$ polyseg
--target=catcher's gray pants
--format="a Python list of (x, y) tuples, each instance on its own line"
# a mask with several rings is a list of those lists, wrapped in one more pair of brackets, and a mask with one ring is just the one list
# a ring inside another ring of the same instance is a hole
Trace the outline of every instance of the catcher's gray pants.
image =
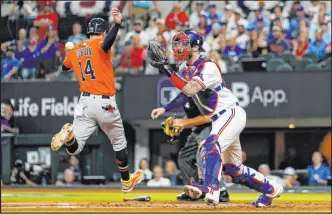
[[(124, 134), (124, 130), (122, 121), (121, 116), (116, 104), (115, 100), (115, 96), (110, 96), (108, 100), (99, 95), (90, 94), (90, 96), (81, 96), (79, 102), (76, 107), (75, 110), (73, 125), (73, 132), (78, 144), (78, 149), (71, 155), (75, 155), (81, 152), (87, 140), (99, 126), (104, 132), (108, 137), (113, 147), (114, 151), (118, 151), (122, 150), (127, 147), (127, 142)], [(115, 109), (111, 112), (102, 109), (102, 107), (107, 105), (112, 105)]]

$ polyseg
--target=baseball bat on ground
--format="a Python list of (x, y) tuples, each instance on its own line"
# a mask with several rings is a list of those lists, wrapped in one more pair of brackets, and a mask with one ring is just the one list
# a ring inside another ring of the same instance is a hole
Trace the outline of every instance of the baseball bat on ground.
[(126, 201), (136, 201), (149, 202), (150, 200), (150, 196), (137, 196), (139, 197), (130, 198), (126, 197), (125, 196), (123, 200)]

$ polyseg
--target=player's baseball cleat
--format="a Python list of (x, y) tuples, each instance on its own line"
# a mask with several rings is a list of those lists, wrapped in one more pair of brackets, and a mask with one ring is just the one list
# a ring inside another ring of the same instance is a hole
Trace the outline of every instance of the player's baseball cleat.
[(197, 199), (201, 197), (203, 193), (204, 192), (208, 192), (208, 191), (207, 187), (203, 185), (199, 185), (192, 177), (190, 180), (190, 185), (185, 185), (183, 191), (186, 195), (192, 199)]
[(280, 184), (276, 183), (272, 186), (274, 187), (274, 192), (273, 190), (272, 194), (264, 194), (266, 193), (261, 194), (259, 198), (251, 203), (252, 205), (258, 208), (265, 207), (271, 205), (273, 199), (276, 198), (280, 197), (280, 196), (283, 192), (284, 189), (283, 188)]
[(200, 198), (194, 199), (193, 199), (188, 196), (183, 192), (183, 193), (177, 196), (177, 200), (179, 201), (194, 202), (200, 202), (202, 201), (204, 197), (203, 196), (204, 195), (205, 197), (205, 194), (202, 194), (202, 195)]
[(219, 202), (220, 189), (212, 189), (211, 187), (207, 187), (209, 190), (209, 192), (205, 194), (204, 201), (208, 204), (206, 205), (211, 205), (216, 206)]
[(271, 205), (272, 201), (272, 198), (269, 197), (265, 194), (261, 194), (259, 198), (255, 201), (251, 202), (252, 205), (256, 207), (266, 207), (270, 205)]
[(68, 123), (64, 125), (60, 131), (60, 132), (53, 136), (51, 143), (51, 149), (54, 151), (56, 151), (60, 149), (64, 144), (73, 139), (74, 136), (73, 131), (72, 124)]
[(143, 174), (142, 170), (138, 170), (135, 172), (130, 174), (130, 179), (127, 181), (125, 181), (121, 179), (122, 187), (122, 191), (125, 192), (129, 192), (138, 184), (143, 180)]

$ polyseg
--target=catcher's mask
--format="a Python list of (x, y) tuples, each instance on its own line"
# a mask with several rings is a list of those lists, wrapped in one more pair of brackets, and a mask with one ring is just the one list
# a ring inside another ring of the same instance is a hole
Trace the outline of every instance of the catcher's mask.
[(202, 48), (203, 42), (203, 38), (196, 32), (192, 30), (185, 30), (187, 31), (177, 33), (173, 38), (172, 43), (172, 48), (176, 61), (180, 62), (188, 60), (191, 56), (191, 49), (194, 45), (199, 46), (199, 50), (200, 52), (204, 52), (206, 51)]

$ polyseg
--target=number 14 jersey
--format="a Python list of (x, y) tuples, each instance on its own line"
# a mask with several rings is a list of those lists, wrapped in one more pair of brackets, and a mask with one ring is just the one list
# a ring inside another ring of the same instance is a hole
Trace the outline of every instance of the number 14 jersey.
[(107, 54), (103, 51), (102, 46), (103, 39), (102, 36), (91, 39), (82, 41), (76, 45), (73, 49), (69, 51), (63, 63), (66, 67), (73, 70), (79, 82), (81, 92), (87, 92), (91, 94), (111, 96), (115, 94), (116, 92), (111, 54), (111, 50), (109, 50)]

